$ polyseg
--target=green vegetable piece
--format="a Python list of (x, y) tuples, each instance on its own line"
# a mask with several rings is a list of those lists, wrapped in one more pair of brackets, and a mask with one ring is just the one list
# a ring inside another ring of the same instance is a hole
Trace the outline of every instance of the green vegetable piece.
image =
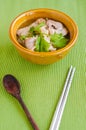
[(23, 35), (21, 35), (20, 37), (20, 41), (21, 39), (22, 41), (26, 39), (27, 36)]
[(45, 24), (46, 23), (42, 22), (35, 27), (35, 28), (39, 28), (45, 25)]
[(29, 32), (29, 36), (30, 35), (34, 36), (37, 35), (38, 32), (35, 30), (35, 27), (31, 27)]
[(66, 46), (66, 45), (69, 40), (70, 39), (68, 39), (63, 36), (61, 35), (63, 34), (58, 34), (54, 33), (56, 34), (51, 35), (51, 41), (54, 47), (58, 48), (62, 48), (62, 47)]
[(40, 52), (48, 52), (49, 50), (50, 44), (45, 40), (43, 36), (41, 38), (40, 48)]
[(30, 29), (30, 33), (32, 33), (32, 35), (37, 35), (41, 33), (40, 30), (41, 27), (45, 25), (45, 23), (43, 22), (39, 24), (35, 27), (31, 27)]
[(36, 41), (36, 45), (35, 48), (36, 46), (35, 51), (39, 51), (40, 47), (40, 43), (41, 39), (39, 36)]
[(34, 27), (31, 27), (29, 31), (32, 32), (34, 31)]

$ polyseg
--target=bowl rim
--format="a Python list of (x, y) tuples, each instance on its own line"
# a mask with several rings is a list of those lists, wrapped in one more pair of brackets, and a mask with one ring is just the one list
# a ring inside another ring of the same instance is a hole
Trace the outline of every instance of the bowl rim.
[[(9, 35), (11, 40), (14, 45), (15, 46), (20, 50), (32, 55), (37, 55), (38, 56), (39, 55), (44, 57), (45, 55), (49, 56), (52, 55), (56, 55), (64, 52), (69, 50), (75, 43), (77, 39), (78, 35), (78, 27), (74, 20), (69, 16), (63, 12), (58, 10), (47, 8), (36, 8), (38, 9), (34, 9), (28, 10), (19, 14), (19, 15), (15, 17), (13, 21), (11, 22), (9, 30)], [(17, 38), (16, 40), (13, 34), (13, 31), (12, 31), (15, 24), (17, 20), (24, 16), (28, 13), (35, 12), (36, 11), (49, 11), (47, 12), (52, 11), (57, 12), (63, 14), (61, 15), (65, 15), (71, 22), (73, 26), (75, 32), (72, 39), (71, 38), (71, 42), (70, 40), (69, 43), (64, 47), (55, 51), (49, 52), (38, 52), (30, 50), (29, 49), (22, 46), (17, 40)]]

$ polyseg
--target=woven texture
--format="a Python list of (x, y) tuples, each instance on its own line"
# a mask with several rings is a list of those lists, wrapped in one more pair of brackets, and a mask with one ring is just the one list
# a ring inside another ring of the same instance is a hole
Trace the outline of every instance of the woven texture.
[[(68, 70), (71, 64), (72, 65), (76, 67), (76, 71), (72, 84), (68, 98), (65, 108), (60, 126), (60, 130), (85, 130), (86, 128), (86, 42), (85, 44), (86, 38), (86, 26), (85, 28), (86, 20), (86, 1), (84, 0), (73, 0), (75, 1), (69, 0), (0, 0), (0, 130), (32, 130), (32, 128), (25, 115), (21, 107), (15, 98), (14, 98), (6, 92), (3, 86), (2, 81), (4, 75), (7, 74), (11, 74), (15, 76), (20, 82), (21, 86), (21, 95), (30, 112), (37, 123), (40, 129), (41, 130), (48, 130), (57, 104), (63, 88), (65, 80)], [(45, 65), (45, 66), (33, 64), (27, 61), (20, 56), (11, 42), (9, 38), (9, 27), (12, 20), (18, 15), (22, 12), (26, 11), (27, 10), (33, 9), (35, 8), (50, 8), (62, 11), (66, 13), (73, 18), (76, 22), (78, 26), (79, 30), (79, 35), (78, 40), (76, 44), (71, 50), (69, 54), (62, 60), (58, 62), (51, 65)]]

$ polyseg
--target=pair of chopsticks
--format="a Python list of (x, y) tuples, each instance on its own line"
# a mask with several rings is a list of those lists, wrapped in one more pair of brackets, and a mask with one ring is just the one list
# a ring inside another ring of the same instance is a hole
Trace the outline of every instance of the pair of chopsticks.
[(51, 121), (50, 129), (48, 130), (59, 130), (59, 128), (60, 124), (64, 109), (67, 99), (70, 88), (73, 78), (75, 70), (75, 66), (74, 68), (71, 66), (68, 73), (64, 86), (60, 99), (55, 111), (52, 122)]

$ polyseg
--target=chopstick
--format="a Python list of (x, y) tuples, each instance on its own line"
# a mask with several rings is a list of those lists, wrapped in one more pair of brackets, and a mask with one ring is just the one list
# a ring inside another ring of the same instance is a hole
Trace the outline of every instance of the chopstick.
[(55, 111), (52, 122), (51, 123), (49, 130), (59, 130), (59, 128), (61, 120), (65, 106), (67, 99), (70, 88), (73, 78), (75, 70), (75, 66), (74, 68), (71, 66), (68, 73), (64, 86), (60, 99)]

